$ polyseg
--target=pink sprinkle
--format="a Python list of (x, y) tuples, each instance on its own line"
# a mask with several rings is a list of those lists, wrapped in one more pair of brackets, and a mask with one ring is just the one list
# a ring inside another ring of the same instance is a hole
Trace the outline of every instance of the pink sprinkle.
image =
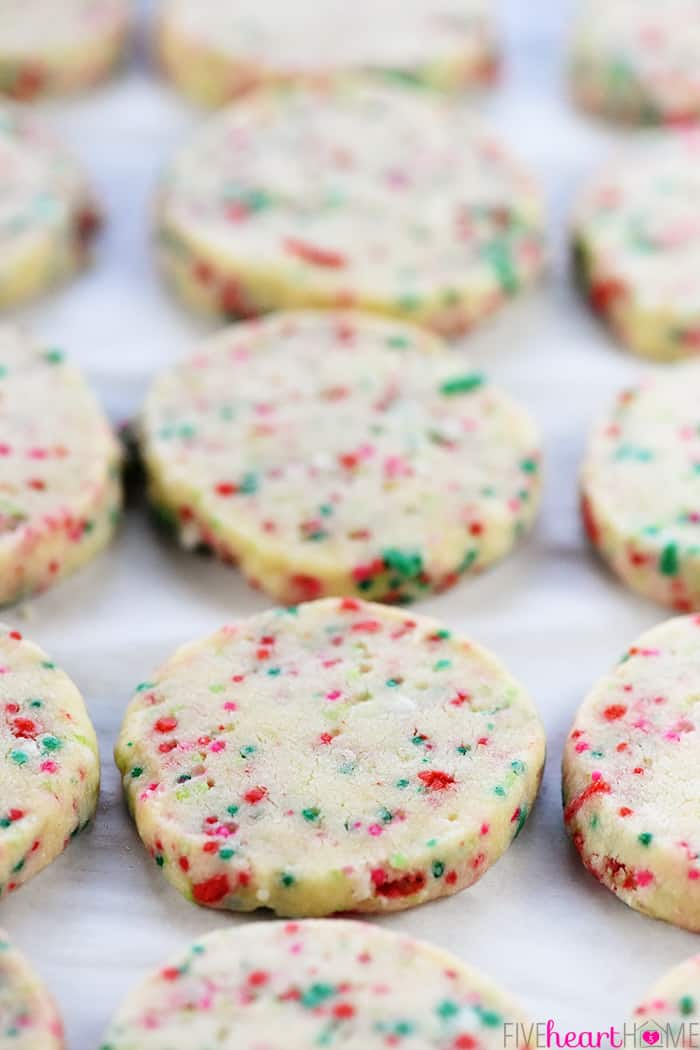
[(40, 768), (42, 772), (55, 773), (58, 771), (59, 767), (55, 761), (51, 760), (46, 760), (41, 764)]
[(383, 831), (382, 825), (374, 824), (368, 827), (368, 833), (375, 837), (382, 835)]

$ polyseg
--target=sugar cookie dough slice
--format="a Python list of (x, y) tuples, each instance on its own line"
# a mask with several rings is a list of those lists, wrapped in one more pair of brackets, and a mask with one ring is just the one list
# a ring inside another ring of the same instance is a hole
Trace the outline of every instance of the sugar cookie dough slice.
[(5, 604), (45, 589), (91, 560), (112, 538), (121, 507), (120, 450), (114, 434), (78, 370), (66, 363), (61, 352), (55, 349), (40, 350), (15, 327), (0, 325), (0, 604)]
[(87, 263), (92, 239), (99, 225), (98, 213), (85, 177), (80, 167), (32, 116), (19, 108), (0, 104), (0, 310), (36, 296), (72, 275)]
[(530, 416), (422, 330), (361, 314), (300, 313), (278, 315), (225, 330), (203, 344), (196, 354), (155, 381), (142, 414), (140, 430), (152, 501), (188, 548), (205, 544), (227, 561), (237, 561), (251, 582), (284, 603), (336, 594), (354, 594), (397, 603), (454, 585), (461, 574), (477, 572), (504, 556), (533, 523), (539, 501), (539, 438)]
[(204, 905), (245, 911), (264, 906), (284, 915), (323, 915), (342, 910), (377, 912), (398, 910), (453, 893), (473, 884), (497, 860), (520, 831), (532, 807), (544, 762), (544, 735), (535, 707), (522, 688), (490, 654), (429, 620), (353, 599), (329, 599), (263, 614), (182, 649), (140, 688), (128, 709), (116, 749), (116, 759), (141, 839), (173, 884), (190, 899)]
[(258, 84), (372, 69), (402, 79), (451, 90), (492, 81), (497, 71), (498, 53), (491, 0), (415, 0), (410, 5), (401, 0), (364, 0), (349, 7), (345, 0), (327, 0), (322, 6), (312, 0), (296, 0), (282, 7), (273, 0), (240, 0), (233, 6), (225, 0), (166, 0), (161, 9), (158, 30), (158, 49), (164, 69), (180, 89), (200, 103), (217, 106)]
[(583, 518), (589, 537), (607, 563), (628, 587), (679, 612), (689, 612), (700, 608), (700, 362), (677, 366), (667, 373), (648, 375), (637, 388), (622, 392), (610, 416), (596, 428), (590, 443), (582, 474)]
[(696, 278), (700, 256), (700, 132), (678, 136), (653, 137), (642, 146), (626, 152), (609, 166), (583, 191), (574, 218), (574, 239), (579, 279), (594, 309), (609, 323), (619, 340), (639, 355), (663, 361), (700, 354), (700, 292)]
[(571, 62), (571, 75), (574, 94), (580, 105), (589, 110), (615, 119), (636, 123), (657, 124), (697, 118), (700, 114), (700, 4), (694, 0), (589, 0), (582, 0), (574, 32)]
[[(688, 1046), (693, 1042), (682, 1042), (683, 1026), (688, 1037), (692, 1033), (689, 1026), (695, 1025), (695, 1032), (700, 1021), (700, 956), (694, 956), (665, 974), (648, 994), (644, 1001), (635, 1010), (632, 1021), (627, 1026), (636, 1028), (637, 1038), (633, 1041), (637, 1047), (656, 1045), (646, 1041), (640, 1033), (662, 1028), (665, 1036), (667, 1032), (671, 1038), (679, 1040), (675, 1045)], [(664, 1046), (669, 1044), (665, 1041), (660, 1045)]]
[(13, 891), (49, 864), (92, 817), (96, 806), (99, 783), (99, 763), (96, 737), (81, 695), (66, 674), (55, 666), (41, 649), (22, 638), (20, 633), (3, 625), (0, 629), (0, 867), (0, 897)]
[(215, 1045), (247, 1050), (302, 1050), (314, 1046), (342, 1046), (352, 1050), (379, 1050), (404, 1044), (427, 1050), (501, 1050), (505, 1024), (513, 1036), (513, 1046), (523, 1046), (523, 1031), (529, 1026), (519, 1006), (484, 977), (457, 958), (426, 944), (359, 922), (335, 920), (261, 924), (218, 930), (200, 939), (130, 994), (104, 1037), (101, 1050), (205, 1050)]
[(630, 906), (649, 915), (700, 932), (700, 724), (696, 712), (700, 659), (700, 616), (673, 619), (644, 634), (627, 653), (619, 665), (596, 685), (579, 710), (564, 750), (563, 791), (566, 824), (587, 869)]
[(252, 316), (269, 310), (305, 307), (359, 307), (421, 323), (447, 334), (462, 334), (536, 279), (543, 264), (543, 203), (534, 182), (466, 112), (435, 94), (367, 80), (328, 88), (259, 91), (207, 121), (176, 159), (162, 184), (157, 209), (159, 255), (163, 270), (183, 299), (194, 308), (226, 317)]
[[(52, 999), (38, 976), (23, 956), (14, 949), (4, 931), (0, 930), (0, 1046), (5, 1050), (63, 1050), (64, 1044), (62, 1023)], [(0, 844), (0, 858), (2, 849)]]
[(0, 92), (18, 100), (30, 101), (40, 96), (83, 89), (101, 80), (110, 73), (121, 57), (128, 29), (131, 0), (3, 0), (0, 4)]

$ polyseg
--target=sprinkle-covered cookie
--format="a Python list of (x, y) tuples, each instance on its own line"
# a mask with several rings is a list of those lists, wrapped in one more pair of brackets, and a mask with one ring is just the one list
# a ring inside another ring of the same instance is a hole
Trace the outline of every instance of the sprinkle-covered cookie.
[(246, 578), (281, 602), (290, 603), (331, 594), (345, 594), (401, 602), (453, 585), (462, 574), (477, 572), (504, 556), (533, 523), (540, 499), (539, 435), (528, 415), (459, 357), (419, 329), (363, 314), (287, 313), (227, 329), (205, 342), (197, 353), (155, 381), (142, 414), (140, 430), (152, 501), (186, 547), (208, 546), (227, 561), (239, 561)]
[(99, 224), (99, 216), (82, 170), (73, 159), (34, 118), (18, 107), (0, 105), (0, 310), (36, 296), (80, 270), (88, 261), (90, 244)]
[(43, 590), (91, 560), (112, 538), (121, 507), (120, 450), (116, 439), (80, 373), (55, 348), (39, 349), (16, 328), (0, 325), (0, 605)]
[(38, 647), (23, 639), (18, 631), (0, 624), (0, 897), (16, 889), (50, 863), (91, 818), (96, 806), (99, 782), (99, 763), (96, 737), (82, 698), (72, 681)]
[(354, 599), (330, 599), (265, 613), (183, 648), (138, 690), (127, 712), (115, 753), (129, 804), (146, 847), (171, 882), (188, 898), (202, 905), (246, 911), (265, 906), (282, 915), (324, 915), (343, 910), (382, 912), (398, 910), (459, 891), (475, 882), (502, 854), (522, 828), (536, 797), (544, 759), (544, 735), (536, 710), (524, 690), (489, 653), (429, 620)]
[(260, 90), (206, 122), (175, 160), (162, 184), (157, 209), (159, 255), (164, 272), (189, 306), (225, 317), (247, 317), (277, 309), (308, 307), (358, 307), (407, 319), (451, 335), (462, 334), (536, 279), (543, 264), (543, 206), (539, 190), (496, 141), (462, 109), (433, 93), (369, 80), (316, 89)]
[(700, 362), (673, 367), (668, 373), (648, 375), (637, 388), (621, 393), (610, 416), (597, 427), (590, 443), (582, 474), (583, 518), (589, 537), (607, 563), (630, 588), (681, 613), (700, 609)]
[(700, 680), (700, 616), (690, 616), (669, 621), (642, 635), (614, 670), (597, 684), (580, 708), (565, 747), (563, 770), (563, 794), (566, 824), (587, 869), (632, 908), (694, 931), (700, 931), (700, 839), (697, 801), (700, 796), (700, 726), (695, 708)]
[(297, 0), (281, 7), (272, 0), (240, 0), (233, 6), (225, 0), (168, 0), (161, 7), (158, 30), (158, 48), (165, 71), (184, 92), (203, 104), (219, 105), (260, 83), (327, 76), (359, 70), (374, 70), (399, 79), (451, 90), (493, 81), (498, 63), (492, 0), (413, 0), (409, 5), (401, 0), (377, 0), (350, 5), (344, 0), (326, 0), (322, 5), (310, 0)]
[(309, 1047), (346, 1047), (350, 1050), (383, 1050), (390, 1046), (433, 1050), (501, 1050), (506, 1024), (516, 1047), (522, 1031), (529, 1027), (518, 1004), (457, 958), (428, 945), (361, 922), (335, 920), (258, 924), (218, 930), (200, 939), (130, 994), (106, 1033), (100, 1050), (207, 1050), (215, 1044), (245, 1050), (297, 1050)]
[(695, 277), (700, 260), (700, 133), (658, 137), (624, 154), (587, 186), (579, 201), (574, 220), (574, 242), (579, 280), (595, 311), (607, 321), (620, 341), (639, 355), (664, 361), (700, 354), (700, 291)]
[[(645, 999), (636, 1009), (630, 1024), (637, 1029), (637, 1033), (653, 1032), (661, 1027), (663, 1035), (668, 1037), (660, 1045), (694, 1046), (697, 1041), (697, 1027), (700, 1022), (700, 956), (694, 956), (665, 974), (649, 992)], [(637, 1047), (657, 1045), (642, 1035), (633, 1041)], [(695, 1037), (691, 1038), (693, 1029), (689, 1026), (694, 1026)], [(684, 1025), (686, 1040), (682, 1041)]]
[(700, 114), (700, 5), (697, 0), (591, 0), (582, 0), (573, 38), (571, 68), (573, 91), (580, 105), (591, 111), (625, 122), (650, 124), (671, 123), (697, 118)]
[[(64, 1044), (62, 1024), (52, 1000), (40, 979), (28, 963), (12, 946), (6, 934), (0, 929), (0, 1046), (5, 1050), (63, 1050)], [(0, 844), (0, 859), (2, 849)]]
[(121, 56), (127, 33), (131, 0), (3, 0), (0, 4), (0, 93), (21, 101), (31, 101), (41, 96), (83, 89), (103, 79), (113, 68)]

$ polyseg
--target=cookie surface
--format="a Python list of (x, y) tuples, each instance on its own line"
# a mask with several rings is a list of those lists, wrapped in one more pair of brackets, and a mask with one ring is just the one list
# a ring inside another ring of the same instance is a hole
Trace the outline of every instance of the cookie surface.
[(121, 56), (127, 33), (131, 5), (130, 0), (4, 0), (0, 6), (0, 93), (18, 100), (30, 101), (40, 96), (78, 90), (96, 83), (109, 73)]
[(597, 427), (590, 442), (582, 473), (583, 515), (588, 535), (606, 562), (628, 587), (681, 613), (700, 609), (700, 405), (700, 362), (677, 366), (666, 373), (648, 375), (637, 388), (622, 392), (608, 418)]
[(20, 331), (11, 325), (0, 326), (0, 462), (2, 466), (2, 489), (0, 493), (0, 604), (9, 603), (47, 589), (60, 579), (78, 569), (98, 554), (112, 539), (121, 509), (120, 448), (101, 410), (79, 371), (67, 362), (59, 349), (39, 349)]
[(616, 119), (634, 123), (655, 124), (695, 119), (700, 115), (700, 3), (696, 0), (630, 0), (583, 0), (574, 33), (571, 61), (572, 88), (578, 101), (585, 109)]
[(414, 0), (410, 5), (398, 0), (381, 0), (349, 7), (343, 0), (328, 0), (321, 6), (310, 0), (297, 0), (281, 8), (272, 0), (242, 0), (233, 7), (224, 0), (168, 0), (161, 9), (158, 31), (158, 50), (165, 71), (186, 94), (207, 105), (219, 105), (261, 83), (368, 69), (431, 86), (454, 90), (478, 83), (489, 83), (495, 76), (498, 60), (491, 0)]
[(6, 934), (0, 929), (0, 1047), (15, 1050), (63, 1050), (64, 1045), (62, 1024), (52, 1000), (44, 986), (24, 957), (13, 948)]
[(505, 1023), (514, 1034), (526, 1023), (520, 1007), (485, 978), (453, 956), (418, 941), (394, 934), (365, 923), (336, 920), (261, 924), (215, 931), (199, 940), (129, 996), (104, 1037), (101, 1050), (204, 1050), (215, 1045), (251, 1050), (301, 1050), (313, 1046), (341, 1046), (353, 1050), (373, 1050), (406, 1044), (433, 1050), (496, 1050), (501, 1047)]
[(193, 308), (226, 317), (253, 316), (270, 310), (307, 307), (357, 307), (406, 319), (454, 336), (466, 331), (536, 279), (543, 264), (543, 205), (536, 185), (465, 111), (433, 93), (368, 80), (326, 88), (258, 91), (207, 121), (173, 163), (162, 184), (157, 207), (158, 249), (162, 269), (182, 298)]
[(353, 599), (330, 599), (263, 614), (183, 648), (138, 690), (127, 712), (115, 753), (129, 804), (144, 844), (172, 883), (189, 899), (208, 906), (246, 911), (265, 906), (283, 915), (324, 915), (343, 910), (382, 912), (401, 909), (456, 892), (472, 884), (500, 857), (524, 824), (537, 792), (544, 758), (544, 735), (536, 710), (523, 689), (488, 653), (428, 620)]
[[(636, 1009), (631, 1023), (640, 1031), (651, 1030), (660, 1025), (665, 1036), (667, 1031), (677, 1038), (682, 1035), (683, 1025), (689, 1035), (692, 1030), (687, 1027), (700, 1022), (700, 956), (694, 956), (670, 971), (661, 978)], [(638, 1040), (635, 1045), (646, 1045)]]
[(700, 928), (700, 837), (698, 833), (698, 798), (700, 786), (700, 729), (694, 708), (697, 691), (697, 669), (700, 658), (700, 616), (690, 616), (669, 621), (644, 634), (627, 653), (619, 665), (596, 685), (579, 710), (565, 748), (563, 768), (563, 794), (567, 827), (588, 870), (632, 908), (697, 932)]
[(287, 313), (227, 329), (205, 342), (197, 353), (157, 379), (147, 399), (139, 427), (150, 482), (150, 498), (187, 548), (205, 544), (227, 561), (238, 561), (246, 578), (284, 604), (339, 593), (400, 602), (451, 586), (464, 574), (477, 572), (504, 556), (533, 523), (539, 501), (539, 437), (529, 416), (453, 353), (419, 329), (363, 314)]
[(88, 185), (80, 166), (31, 115), (17, 107), (0, 104), (0, 310), (36, 296), (76, 273), (88, 260), (90, 243), (99, 224), (98, 214)]
[(72, 681), (35, 645), (23, 639), (20, 633), (3, 625), (0, 629), (0, 815), (0, 897), (13, 891), (49, 864), (92, 817), (96, 806), (99, 783), (99, 763), (96, 737), (82, 698)]
[(654, 359), (665, 361), (700, 354), (700, 295), (695, 277), (700, 260), (700, 223), (697, 218), (700, 201), (700, 134), (695, 132), (682, 135), (655, 137), (612, 162), (582, 193), (574, 218), (574, 240), (580, 281), (594, 309), (609, 323), (618, 339), (635, 353)]

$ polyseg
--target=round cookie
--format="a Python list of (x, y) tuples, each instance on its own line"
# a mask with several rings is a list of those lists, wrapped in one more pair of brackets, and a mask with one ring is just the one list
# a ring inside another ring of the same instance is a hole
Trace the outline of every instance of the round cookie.
[(474, 883), (500, 857), (520, 831), (535, 800), (544, 761), (544, 735), (536, 710), (524, 690), (490, 654), (429, 620), (353, 599), (330, 599), (262, 614), (183, 648), (138, 690), (128, 709), (115, 751), (129, 805), (146, 847), (171, 882), (189, 899), (207, 906), (245, 911), (265, 906), (282, 915), (326, 915), (337, 911), (390, 912), (454, 893)]
[(84, 267), (89, 257), (89, 247), (99, 225), (99, 219), (91, 192), (81, 168), (31, 115), (17, 107), (0, 105), (0, 310), (39, 295)]
[(21, 101), (31, 101), (41, 96), (74, 91), (91, 86), (109, 74), (121, 57), (127, 34), (131, 5), (130, 0), (2, 0), (0, 7), (0, 93)]
[(676, 366), (666, 373), (647, 375), (637, 388), (622, 392), (609, 416), (593, 431), (582, 473), (583, 517), (587, 533), (600, 554), (628, 587), (681, 613), (700, 609), (700, 377), (700, 362)]
[(539, 501), (539, 438), (529, 415), (421, 329), (363, 315), (301, 312), (278, 315), (224, 330), (204, 343), (197, 353), (155, 381), (139, 423), (151, 500), (188, 549), (204, 544), (228, 561), (238, 561), (247, 578), (283, 604), (340, 593), (401, 602), (453, 585), (462, 574), (478, 572), (505, 555), (534, 522)]
[(377, 0), (349, 6), (344, 0), (328, 0), (321, 6), (310, 0), (297, 0), (281, 8), (274, 0), (240, 0), (233, 8), (224, 0), (168, 0), (162, 6), (159, 20), (157, 46), (164, 71), (182, 91), (200, 103), (217, 106), (262, 83), (328, 76), (360, 70), (373, 70), (404, 80), (449, 90), (492, 82), (498, 69), (498, 51), (491, 0), (414, 0), (409, 6), (401, 0)]
[(619, 340), (637, 354), (664, 362), (700, 353), (700, 294), (695, 277), (700, 261), (700, 133), (654, 137), (643, 146), (624, 153), (584, 189), (575, 212), (573, 230), (576, 266), (580, 282), (594, 310), (606, 320)]
[(700, 658), (700, 616), (673, 619), (647, 632), (631, 647), (616, 668), (596, 685), (578, 712), (565, 746), (563, 766), (563, 795), (566, 824), (583, 861), (591, 873), (630, 906), (648, 915), (700, 932), (700, 835), (698, 831), (698, 791), (700, 784), (700, 728), (694, 706), (697, 695), (697, 669)]
[(4, 931), (0, 930), (0, 1046), (14, 1050), (63, 1050), (64, 1044), (62, 1023), (52, 1000), (43, 984), (27, 961), (13, 948)]
[(265, 923), (218, 930), (202, 938), (130, 994), (104, 1037), (101, 1050), (204, 1050), (215, 1044), (245, 1050), (294, 1050), (314, 1046), (342, 1046), (352, 1050), (383, 1050), (387, 1047), (409, 1045), (432, 1050), (500, 1050), (504, 1031), (512, 1032), (513, 1046), (522, 1046), (529, 1024), (516, 1003), (461, 960), (429, 945), (364, 923), (342, 920), (295, 923)]
[(654, 124), (693, 120), (700, 116), (700, 5), (697, 0), (602, 0), (583, 0), (574, 31), (571, 60), (571, 76), (573, 92), (579, 104), (588, 110), (614, 119), (639, 124)]
[(99, 761), (96, 737), (82, 698), (74, 684), (37, 646), (23, 639), (20, 633), (3, 625), (0, 629), (0, 897), (15, 890), (54, 860), (91, 818), (96, 807), (99, 784)]
[[(648, 994), (644, 1001), (636, 1009), (630, 1024), (636, 1027), (637, 1033), (647, 1030), (652, 1031), (659, 1026), (673, 1038), (681, 1038), (684, 1025), (688, 1036), (691, 1032), (690, 1025), (695, 1026), (695, 1032), (700, 1021), (700, 956), (694, 956), (665, 974)], [(643, 1040), (643, 1036), (634, 1040), (635, 1046), (654, 1045)], [(670, 1045), (689, 1046), (693, 1042), (678, 1042)]]
[(537, 279), (543, 267), (543, 202), (534, 183), (466, 111), (433, 93), (366, 79), (320, 89), (260, 90), (208, 120), (174, 161), (162, 184), (157, 205), (158, 253), (162, 269), (182, 299), (193, 308), (223, 317), (247, 317), (278, 309), (357, 307), (406, 319), (453, 336), (465, 332)]
[(91, 560), (112, 539), (121, 506), (120, 449), (108, 423), (80, 373), (65, 361), (59, 349), (38, 350), (18, 329), (7, 325), (0, 327), (0, 604), (6, 604), (43, 590)]

